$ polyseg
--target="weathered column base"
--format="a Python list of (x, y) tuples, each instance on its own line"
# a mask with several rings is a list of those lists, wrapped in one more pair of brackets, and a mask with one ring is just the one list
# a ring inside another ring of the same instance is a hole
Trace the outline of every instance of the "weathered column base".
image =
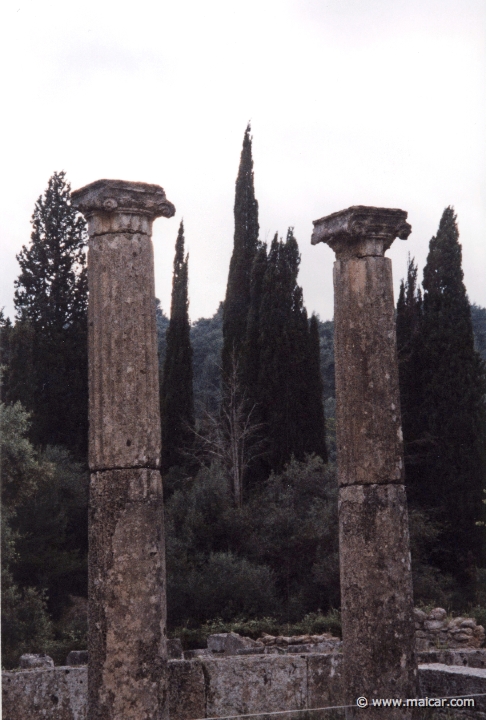
[[(409, 632), (413, 621), (413, 606), (406, 489), (400, 484), (342, 486), (339, 491), (340, 558), (341, 571), (342, 615), (344, 646), (345, 687), (349, 704), (355, 703), (358, 697), (366, 697), (370, 703), (373, 698), (412, 698), (416, 697), (417, 673), (413, 660), (414, 650), (413, 633)], [(412, 717), (411, 710), (369, 707), (364, 710), (349, 710), (346, 717), (381, 718), (407, 720)], [(377, 676), (376, 667), (381, 667), (381, 673)]]
[(164, 550), (162, 482), (159, 470), (141, 469), (95, 471), (91, 476), (90, 496), (89, 601), (89, 679), (88, 720), (162, 720), (166, 706), (165, 555)]

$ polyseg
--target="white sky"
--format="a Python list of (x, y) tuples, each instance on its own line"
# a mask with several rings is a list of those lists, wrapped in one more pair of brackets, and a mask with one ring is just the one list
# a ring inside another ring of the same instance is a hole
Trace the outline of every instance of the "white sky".
[(224, 295), (233, 239), (234, 188), (244, 130), (251, 118), (256, 192), (259, 203), (261, 238), (270, 241), (275, 231), (284, 237), (288, 225), (294, 225), (302, 256), (300, 279), (308, 311), (317, 311), (324, 320), (332, 317), (332, 251), (325, 245), (309, 246), (313, 220), (354, 204), (398, 207), (408, 211), (413, 231), (407, 242), (396, 240), (388, 254), (393, 260), (396, 289), (405, 272), (408, 250), (422, 267), (445, 205), (453, 204), (459, 217), (466, 287), (471, 301), (486, 307), (486, 82), (486, 1), (477, 0), (175, 0), (116, 0), (3, 0), (0, 22), (1, 111), (0, 202), (1, 273), (0, 304), (13, 317), (13, 282), (19, 271), (15, 256), (29, 240), (32, 209), (53, 171), (65, 169), (73, 189), (103, 177), (160, 183), (177, 210), (175, 218), (155, 221), (156, 291), (165, 310), (169, 310), (172, 262), (178, 223), (183, 216), (190, 259), (191, 319), (212, 315)]

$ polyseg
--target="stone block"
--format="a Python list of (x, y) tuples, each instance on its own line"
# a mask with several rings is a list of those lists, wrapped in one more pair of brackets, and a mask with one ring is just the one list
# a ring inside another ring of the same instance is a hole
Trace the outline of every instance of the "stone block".
[(35, 720), (39, 719), (52, 720), (87, 720), (87, 667), (74, 668), (56, 667), (52, 668), (33, 669), (27, 671), (2, 673), (2, 720)]
[(205, 702), (205, 679), (201, 663), (197, 660), (190, 661), (180, 660), (172, 660), (168, 664), (169, 714), (170, 720), (191, 720), (206, 717)]
[(20, 668), (24, 669), (43, 668), (50, 668), (54, 667), (54, 663), (53, 659), (49, 656), (45, 654), (24, 654), (20, 657), (19, 664)]
[(308, 669), (308, 708), (314, 708), (339, 705), (343, 703), (344, 693), (343, 662), (343, 657), (341, 653), (330, 653), (328, 654), (316, 654), (310, 655), (306, 658)]
[(229, 633), (216, 633), (208, 636), (207, 641), (207, 647), (211, 652), (220, 654), (224, 653), (226, 643), (226, 639)]
[(250, 638), (242, 636), (236, 633), (231, 632), (227, 634), (226, 640), (224, 646), (224, 654), (227, 656), (236, 655), (238, 650), (249, 648), (253, 648), (261, 646), (260, 644)]
[(66, 666), (71, 666), (88, 665), (88, 650), (83, 650), (81, 651), (71, 651), (68, 655), (66, 659)]
[(463, 617), (456, 617), (451, 620), (449, 624), (449, 627), (457, 627), (461, 625), (461, 623), (465, 621), (467, 619)]
[(445, 620), (447, 613), (445, 609), (441, 608), (436, 608), (432, 609), (428, 616), (428, 619), (434, 621), (441, 621)]
[(239, 651), (245, 649), (263, 647), (263, 643), (260, 643), (250, 638), (242, 636), (233, 632), (228, 633), (220, 633), (209, 635), (207, 641), (208, 650), (212, 653), (220, 655), (223, 654), (227, 656), (237, 655)]
[(478, 720), (486, 720), (486, 669), (452, 666), (439, 664), (419, 665), (419, 680), (420, 696), (433, 698), (444, 697), (462, 697), (476, 694), (474, 707), (467, 709), (454, 708), (454, 718), (460, 718), (469, 717)]
[(237, 656), (213, 659), (206, 658), (201, 659), (206, 680), (207, 694), (206, 716), (210, 717), (254, 713), (265, 713), (270, 710), (305, 709), (307, 702), (307, 659), (297, 656), (268, 656)]
[(446, 627), (446, 623), (442, 621), (436, 620), (426, 620), (423, 625), (425, 630), (428, 631), (438, 632)]
[(414, 618), (416, 622), (421, 624), (426, 620), (427, 616), (425, 612), (418, 608), (414, 608)]

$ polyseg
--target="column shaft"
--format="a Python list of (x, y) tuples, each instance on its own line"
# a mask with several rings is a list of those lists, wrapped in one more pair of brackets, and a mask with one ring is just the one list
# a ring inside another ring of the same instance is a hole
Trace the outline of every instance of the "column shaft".
[(89, 624), (88, 717), (92, 720), (155, 720), (163, 717), (166, 692), (166, 634), (165, 563), (161, 477), (158, 470), (129, 469), (125, 470), (109, 470), (92, 473), (90, 487), (89, 546)]
[(91, 469), (139, 467), (160, 468), (160, 450), (161, 440), (154, 282), (153, 250), (150, 233), (113, 234), (90, 237), (88, 264), (89, 290), (88, 346), (89, 356), (89, 460)]

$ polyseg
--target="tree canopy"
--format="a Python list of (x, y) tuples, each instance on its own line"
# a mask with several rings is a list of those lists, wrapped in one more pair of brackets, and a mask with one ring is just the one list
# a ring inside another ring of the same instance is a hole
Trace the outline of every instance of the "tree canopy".
[(302, 461), (306, 454), (317, 453), (326, 461), (325, 429), (322, 402), (322, 379), (320, 374), (319, 341), (315, 319), (310, 330), (301, 288), (297, 283), (300, 256), (293, 229), (289, 228), (285, 242), (274, 236), (265, 264), (261, 250), (256, 256), (253, 277), (254, 282), (247, 334), (245, 366), (249, 369), (249, 384), (252, 389), (252, 399), (258, 407), (267, 445), (265, 456), (268, 469), (280, 472), (293, 456)]
[(194, 426), (194, 406), (193, 383), (192, 350), (190, 338), (190, 327), (188, 311), (188, 256), (184, 254), (184, 228), (181, 220), (176, 243), (173, 270), (171, 313), (167, 331), (166, 348), (161, 389), (162, 453), (162, 468), (166, 470), (172, 465), (184, 465), (184, 448), (186, 452), (193, 439), (192, 430)]
[(87, 394), (87, 279), (85, 249), (87, 238), (84, 218), (71, 206), (69, 185), (64, 172), (55, 172), (49, 180), (46, 191), (36, 202), (32, 219), (31, 243), (28, 247), (24, 246), (17, 257), (21, 271), (15, 283), (15, 303), (17, 321), (10, 338), (10, 361), (5, 398), (10, 402), (21, 400), (32, 413), (31, 437), (36, 445), (63, 444), (78, 456), (83, 456), (87, 448), (88, 401)]
[(481, 532), (476, 525), (482, 514), (482, 489), (486, 480), (483, 443), (485, 378), (483, 364), (475, 348), (470, 306), (463, 281), (462, 254), (456, 216), (452, 207), (444, 210), (436, 236), (431, 239), (423, 277), (423, 302), (416, 285), (417, 271), (414, 263), (409, 263), (407, 281), (402, 285), (397, 311), (401, 398), (403, 412), (407, 483), (411, 505), (425, 511), (441, 525), (440, 541), (436, 547), (434, 560), (443, 571), (450, 573), (472, 592), (476, 568), (484, 558)]
[(240, 351), (245, 338), (250, 300), (251, 273), (253, 261), (259, 245), (258, 203), (255, 197), (251, 129), (248, 123), (244, 137), (235, 189), (234, 218), (235, 223), (233, 252), (230, 263), (223, 314), (223, 334), (222, 367), (223, 377), (231, 373), (233, 357), (240, 366)]

